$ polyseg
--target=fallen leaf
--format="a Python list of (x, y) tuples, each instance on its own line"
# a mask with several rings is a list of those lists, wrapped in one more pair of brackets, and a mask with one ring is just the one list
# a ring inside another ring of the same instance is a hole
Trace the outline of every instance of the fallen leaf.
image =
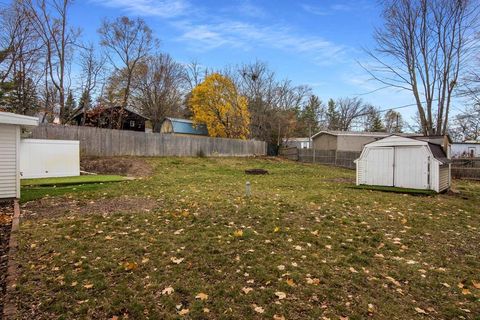
[(170, 286), (162, 290), (162, 295), (169, 295), (173, 293), (174, 292), (174, 288)]
[(480, 282), (478, 282), (474, 280), (471, 281), (473, 285), (476, 289), (480, 289)]
[(94, 285), (90, 283), (86, 283), (88, 284), (83, 285), (84, 288), (89, 289), (93, 288)]
[(279, 298), (277, 299), (281, 300), (286, 298), (286, 293), (278, 291), (279, 292), (275, 292), (275, 295)]
[(72, 288), (73, 287), (77, 285), (78, 283), (79, 282), (75, 281), (71, 283)]
[(318, 285), (319, 285), (320, 281), (318, 278), (312, 278), (314, 279), (307, 277), (306, 280), (307, 284)]
[(355, 268), (351, 267), (349, 268), (350, 272), (354, 273), (358, 273), (358, 272)]
[(422, 314), (426, 314), (428, 313), (424, 310), (418, 307), (415, 307), (415, 311), (418, 313)]
[(275, 227), (274, 229), (274, 233), (276, 233), (280, 231), (280, 228), (279, 227)]
[(442, 283), (443, 286), (448, 288), (452, 287), (447, 283)]
[(368, 311), (369, 313), (373, 313), (375, 312), (375, 308), (373, 304), (368, 304)]
[(471, 294), (470, 290), (466, 288), (464, 288), (463, 290), (462, 288), (462, 293), (463, 295), (467, 295)]
[(399, 282), (393, 278), (389, 276), (386, 276), (384, 277), (395, 285), (399, 287), (401, 286), (400, 282)]
[(135, 262), (125, 262), (123, 266), (124, 266), (125, 271), (130, 271), (134, 270), (138, 268), (138, 264)]
[(203, 312), (205, 313), (209, 313), (211, 311), (207, 308), (203, 308)]
[(253, 291), (253, 288), (249, 287), (243, 287), (241, 290), (245, 293), (243, 294), (247, 294), (252, 291)]
[(208, 295), (202, 292), (198, 293), (195, 297), (195, 298), (203, 301), (208, 299)]
[(289, 278), (286, 280), (286, 281), (288, 285), (293, 287), (294, 285), (295, 287), (295, 283), (293, 279)]
[(113, 237), (112, 237), (108, 235), (106, 237), (105, 235), (105, 240), (113, 240)]
[(280, 265), (276, 267), (278, 268), (277, 269), (281, 271), (285, 270), (285, 266), (284, 265)]
[(285, 317), (283, 315), (279, 315), (275, 314), (273, 317), (274, 320), (285, 320)]
[(182, 316), (189, 314), (187, 313), (189, 313), (189, 309), (182, 309), (177, 313)]
[(236, 237), (242, 237), (243, 235), (243, 230), (238, 230), (236, 231), (232, 234)]
[(185, 258), (181, 258), (171, 257), (171, 261), (176, 264), (180, 264), (184, 259)]
[(261, 307), (254, 304), (254, 306), (253, 304), (254, 310), (255, 312), (263, 314), (265, 310), (263, 310), (265, 309)]

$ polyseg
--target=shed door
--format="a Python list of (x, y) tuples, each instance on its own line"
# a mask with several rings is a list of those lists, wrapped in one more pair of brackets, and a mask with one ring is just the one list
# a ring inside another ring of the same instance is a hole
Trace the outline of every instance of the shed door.
[(429, 185), (428, 183), (429, 167), (429, 157), (423, 146), (413, 146), (411, 147), (395, 147), (395, 168), (394, 183), (396, 187), (420, 189), (428, 189)]
[(373, 147), (369, 149), (366, 164), (365, 180), (365, 184), (370, 185), (393, 186), (394, 147)]

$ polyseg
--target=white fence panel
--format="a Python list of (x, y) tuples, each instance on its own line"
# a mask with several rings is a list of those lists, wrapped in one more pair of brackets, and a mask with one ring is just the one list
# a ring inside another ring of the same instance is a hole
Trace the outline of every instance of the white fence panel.
[(33, 139), (23, 139), (20, 143), (20, 174), (22, 179), (33, 178), (60, 177), (73, 176), (80, 176), (80, 164), (79, 141), (69, 140), (55, 140)]

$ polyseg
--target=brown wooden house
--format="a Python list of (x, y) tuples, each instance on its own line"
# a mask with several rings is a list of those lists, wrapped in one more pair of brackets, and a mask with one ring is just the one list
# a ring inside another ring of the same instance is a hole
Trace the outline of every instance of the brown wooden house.
[[(81, 111), (73, 118), (73, 122), (77, 125), (82, 125), (85, 117), (85, 126), (90, 126), (102, 128), (118, 129), (122, 130), (139, 131), (145, 132), (146, 122), (150, 120), (131, 107), (124, 108), (123, 112), (120, 106), (114, 107), (106, 107), (108, 108), (98, 107), (88, 110), (85, 115), (83, 111)], [(122, 123), (120, 128), (117, 128), (117, 124), (121, 113), (122, 113)]]

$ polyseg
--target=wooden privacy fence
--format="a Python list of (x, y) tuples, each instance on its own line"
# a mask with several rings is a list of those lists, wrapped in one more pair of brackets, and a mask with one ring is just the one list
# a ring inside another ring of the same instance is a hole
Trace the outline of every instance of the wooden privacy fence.
[(195, 156), (203, 155), (210, 156), (243, 156), (266, 155), (266, 143), (262, 141), (219, 138), (196, 136), (187, 136), (168, 134), (150, 133), (76, 126), (44, 125), (32, 129), (32, 139), (80, 140), (80, 151), (82, 155), (95, 156)]
[(451, 174), (453, 178), (462, 178), (480, 180), (480, 158), (460, 158), (456, 159), (452, 159), (451, 170)]
[(291, 160), (303, 162), (314, 163), (328, 164), (343, 167), (354, 169), (355, 165), (354, 160), (360, 157), (360, 152), (341, 151), (331, 150), (320, 150), (308, 149), (304, 148), (300, 149), (296, 147), (289, 147), (287, 148), (280, 148), (279, 155), (284, 158)]

